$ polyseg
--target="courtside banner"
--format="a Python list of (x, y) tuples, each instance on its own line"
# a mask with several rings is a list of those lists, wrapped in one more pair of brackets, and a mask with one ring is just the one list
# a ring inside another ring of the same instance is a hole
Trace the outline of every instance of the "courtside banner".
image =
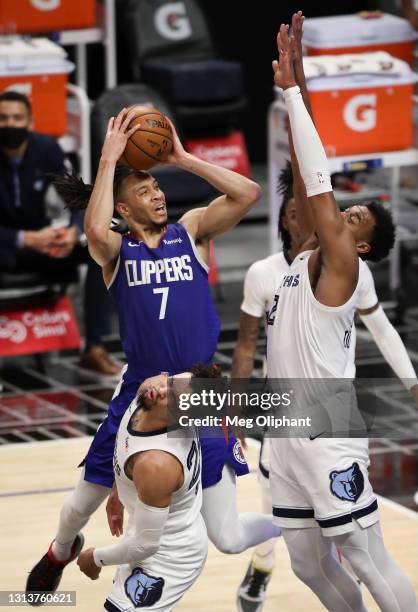
[(250, 177), (250, 168), (246, 145), (242, 132), (235, 131), (225, 136), (188, 140), (186, 142), (186, 149), (195, 156), (203, 160), (234, 171), (246, 177)]
[(35, 353), (80, 347), (80, 334), (71, 302), (66, 295), (53, 302), (49, 302), (44, 306), (20, 310), (0, 311), (0, 356), (10, 356)]
[(418, 418), (414, 389), (408, 391), (417, 381), (390, 379), (337, 379), (331, 378), (299, 379), (256, 379), (194, 378), (190, 379), (170, 377), (169, 420), (170, 435), (177, 436), (180, 428), (198, 427), (201, 435), (208, 437), (222, 437), (226, 428), (238, 433), (240, 437), (265, 435), (269, 437), (296, 438), (359, 438), (418, 439)]

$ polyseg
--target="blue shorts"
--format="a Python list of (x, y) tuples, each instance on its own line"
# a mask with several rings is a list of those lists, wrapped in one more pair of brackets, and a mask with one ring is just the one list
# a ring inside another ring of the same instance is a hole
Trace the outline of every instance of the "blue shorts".
[[(113, 458), (116, 435), (123, 415), (133, 400), (142, 381), (130, 379), (121, 384), (118, 395), (110, 401), (108, 415), (97, 430), (87, 454), (78, 467), (85, 466), (84, 479), (89, 482), (112, 488), (114, 480)], [(239, 440), (234, 436), (230, 435), (227, 441), (221, 432), (217, 437), (200, 437), (202, 453), (202, 489), (212, 486), (221, 480), (223, 468), (226, 462), (233, 468), (237, 476), (249, 473), (249, 469), (241, 448)]]
[(235, 436), (230, 435), (226, 441), (224, 436), (216, 437), (200, 437), (202, 456), (202, 490), (214, 485), (221, 480), (223, 468), (226, 463), (230, 465), (238, 476), (244, 475), (249, 473), (249, 469), (241, 447), (240, 441)]
[(121, 420), (125, 412), (133, 400), (142, 381), (135, 379), (122, 383), (118, 395), (111, 400), (109, 404), (108, 414), (97, 430), (87, 454), (81, 463), (79, 467), (85, 466), (85, 472), (84, 479), (89, 482), (112, 488), (114, 480), (113, 463), (113, 458), (116, 436)]

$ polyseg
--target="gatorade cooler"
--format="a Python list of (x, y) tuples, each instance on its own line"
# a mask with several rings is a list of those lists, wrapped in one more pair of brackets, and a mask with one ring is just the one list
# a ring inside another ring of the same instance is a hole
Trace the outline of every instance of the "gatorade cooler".
[(0, 0), (0, 29), (3, 34), (48, 32), (66, 29), (85, 28), (94, 26), (96, 21), (96, 0)]
[(7, 90), (13, 90), (27, 95), (33, 105), (34, 130), (56, 136), (62, 135), (66, 130), (66, 86), (69, 72), (73, 71), (74, 65), (66, 59), (67, 53), (59, 46), (45, 38), (26, 40), (15, 38), (0, 39), (0, 92)]
[(400, 150), (412, 147), (413, 137), (413, 85), (417, 80), (417, 76), (406, 63), (383, 52), (335, 56), (304, 57), (304, 65), (313, 113), (318, 131), (328, 156), (335, 156)]
[(396, 16), (375, 11), (377, 12), (364, 12), (352, 15), (334, 16), (307, 19), (304, 24), (304, 30), (303, 41), (306, 55), (329, 55), (359, 53), (383, 50), (396, 57), (405, 61), (412, 67), (414, 61), (413, 54), (417, 34), (407, 20)]

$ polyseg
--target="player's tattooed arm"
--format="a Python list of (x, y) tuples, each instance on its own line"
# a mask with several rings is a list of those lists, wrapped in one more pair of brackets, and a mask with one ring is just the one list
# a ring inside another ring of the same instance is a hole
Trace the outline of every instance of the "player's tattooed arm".
[(231, 373), (231, 378), (250, 378), (252, 374), (254, 365), (254, 361), (256, 350), (256, 344), (259, 333), (261, 319), (250, 315), (240, 310), (240, 319), (238, 337), (234, 352)]

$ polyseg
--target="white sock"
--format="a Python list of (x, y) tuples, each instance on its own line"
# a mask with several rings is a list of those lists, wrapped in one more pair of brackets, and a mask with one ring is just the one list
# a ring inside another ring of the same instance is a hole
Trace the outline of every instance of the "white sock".
[[(254, 551), (252, 562), (258, 569), (265, 571), (271, 571), (274, 566), (275, 554), (274, 550), (277, 538), (272, 538), (257, 545)], [(262, 506), (262, 511), (267, 515), (271, 516), (272, 512), (272, 504), (270, 487), (260, 482), (260, 487)]]

